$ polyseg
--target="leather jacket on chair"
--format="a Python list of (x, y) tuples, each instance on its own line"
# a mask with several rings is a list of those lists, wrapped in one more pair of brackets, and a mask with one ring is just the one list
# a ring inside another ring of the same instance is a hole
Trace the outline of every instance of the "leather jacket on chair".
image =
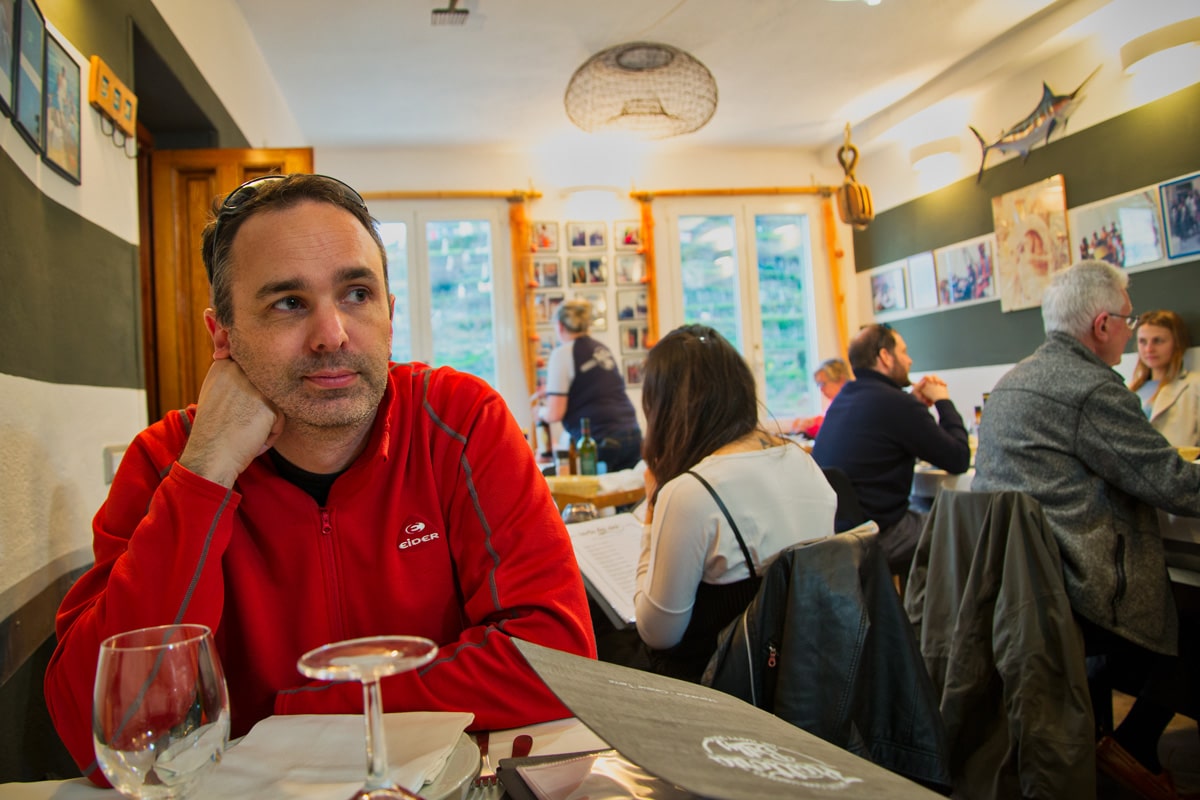
[(738, 697), (809, 732), (892, 771), (928, 785), (949, 787), (948, 749), (935, 693), (874, 533), (848, 532), (783, 551), (767, 572), (757, 596), (745, 613), (724, 630), (701, 683)]

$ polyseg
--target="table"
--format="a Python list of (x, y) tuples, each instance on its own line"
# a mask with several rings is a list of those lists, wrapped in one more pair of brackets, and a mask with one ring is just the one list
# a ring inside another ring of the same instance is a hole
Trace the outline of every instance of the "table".
[[(604, 749), (609, 746), (575, 717), (536, 724), (508, 730), (491, 732), (489, 736), (489, 755), (493, 766), (511, 755), (513, 740), (520, 734), (530, 734), (534, 740), (531, 755), (547, 755)], [(116, 790), (98, 788), (85, 778), (76, 778), (71, 780), (0, 784), (0, 800), (116, 800), (122, 797)]]

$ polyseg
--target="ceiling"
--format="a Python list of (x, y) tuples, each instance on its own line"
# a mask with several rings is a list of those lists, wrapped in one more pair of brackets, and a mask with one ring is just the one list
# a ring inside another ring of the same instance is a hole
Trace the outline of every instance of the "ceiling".
[(309, 144), (319, 147), (529, 146), (531, 142), (575, 131), (563, 109), (563, 94), (574, 71), (593, 54), (619, 43), (656, 40), (686, 50), (706, 65), (718, 82), (719, 102), (711, 121), (699, 131), (671, 140), (690, 145), (819, 147), (839, 140), (847, 121), (867, 135), (947, 96), (962, 85), (1052, 46), (1068, 46), (1059, 33), (1108, 0), (887, 0), (874, 7), (858, 0), (482, 0), (460, 0), (457, 7), (470, 12), (463, 26), (433, 26), (430, 11), (448, 6), (448, 0), (236, 0)]

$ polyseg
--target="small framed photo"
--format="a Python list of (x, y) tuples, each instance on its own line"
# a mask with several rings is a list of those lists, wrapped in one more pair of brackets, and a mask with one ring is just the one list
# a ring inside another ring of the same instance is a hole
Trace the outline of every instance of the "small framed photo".
[(574, 251), (594, 251), (607, 249), (607, 224), (601, 221), (594, 222), (566, 222), (566, 229), (568, 249)]
[(645, 289), (632, 289), (630, 290), (622, 290), (617, 292), (617, 319), (621, 322), (647, 319), (648, 312), (647, 293)]
[(907, 299), (906, 276), (905, 262), (901, 261), (877, 269), (872, 272), (870, 280), (871, 287), (872, 307), (874, 313), (879, 314), (903, 310), (908, 307)]
[(45, 35), (45, 87), (43, 109), (43, 161), (56, 172), (77, 186), (81, 183), (80, 111), (81, 107), (80, 82), (80, 67), (52, 34)]
[(590, 303), (592, 310), (592, 315), (590, 326), (592, 330), (602, 331), (607, 330), (607, 292), (603, 291), (597, 291), (593, 292), (577, 292), (576, 296)]
[(552, 351), (557, 344), (557, 336), (554, 328), (544, 327), (537, 328), (537, 335), (536, 356), (538, 360), (538, 366), (545, 366)]
[(531, 250), (535, 252), (555, 252), (559, 250), (559, 228), (557, 222), (547, 221), (534, 221), (531, 226)]
[(562, 291), (556, 292), (539, 292), (534, 294), (535, 312), (535, 321), (539, 324), (555, 323), (555, 315), (559, 306), (564, 302), (565, 296)]
[(619, 254), (615, 256), (616, 264), (616, 284), (621, 285), (631, 285), (646, 283), (645, 256), (640, 254)]
[(622, 354), (633, 353), (642, 353), (647, 350), (648, 328), (644, 323), (621, 323), (619, 327), (619, 334), (620, 346)]
[(616, 250), (640, 250), (642, 246), (641, 227), (639, 221), (626, 220), (614, 222), (614, 246)]
[(607, 283), (607, 258), (602, 256), (594, 256), (592, 257), (573, 257), (569, 259), (569, 268), (570, 282), (571, 286), (594, 285), (602, 285)]
[(13, 99), (13, 58), (15, 34), (16, 0), (0, 0), (0, 112), (7, 116), (11, 115)]
[(558, 256), (535, 256), (533, 262), (534, 282), (538, 288), (558, 288), (562, 286), (561, 279), (561, 262)]
[(623, 361), (623, 365), (625, 382), (627, 386), (640, 386), (643, 382), (644, 366), (645, 358), (630, 358)]
[(13, 62), (15, 72), (14, 123), (19, 133), (35, 151), (41, 152), (42, 134), (42, 97), (45, 42), (45, 22), (40, 10), (34, 0), (18, 0), (16, 51)]
[(1068, 228), (1075, 243), (1072, 262), (1087, 259), (1103, 260), (1124, 269), (1161, 262), (1166, 258), (1165, 240), (1159, 207), (1159, 193), (1156, 187), (1149, 187), (1068, 210)]
[(932, 252), (928, 251), (907, 258), (910, 295), (913, 309), (933, 308), (939, 306), (939, 297), (934, 256)]
[(994, 235), (988, 234), (967, 241), (935, 250), (934, 259), (936, 263), (939, 300), (941, 304), (956, 304), (969, 301), (996, 297), (994, 274)]
[(1168, 252), (1171, 259), (1194, 254), (1200, 252), (1200, 172), (1187, 177), (1160, 185), (1162, 211), (1167, 231), (1166, 239)]

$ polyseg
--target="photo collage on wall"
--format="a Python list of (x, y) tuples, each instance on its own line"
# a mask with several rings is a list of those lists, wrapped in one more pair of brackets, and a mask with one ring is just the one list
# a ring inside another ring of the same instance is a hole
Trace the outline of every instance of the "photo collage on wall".
[[(618, 350), (622, 356), (622, 369), (627, 385), (641, 385), (641, 366), (645, 353), (647, 306), (647, 279), (639, 221), (623, 220), (612, 223), (601, 221), (535, 221), (531, 222), (532, 288), (534, 313), (538, 334), (538, 382), (542, 383), (549, 354), (556, 344), (555, 315), (560, 304), (569, 298), (587, 299), (592, 304), (593, 314), (590, 330), (603, 340), (609, 328), (609, 307), (616, 309)], [(634, 334), (627, 334), (626, 327), (634, 330)]]
[(999, 301), (1004, 312), (1037, 307), (1053, 274), (1083, 259), (1100, 259), (1131, 272), (1162, 267), (1180, 259), (1200, 254), (1200, 173), (1196, 173), (1068, 209), (1063, 175), (1058, 175), (992, 198), (993, 232), (875, 267), (860, 274), (860, 289), (870, 300), (871, 314), (881, 322), (964, 304)]

